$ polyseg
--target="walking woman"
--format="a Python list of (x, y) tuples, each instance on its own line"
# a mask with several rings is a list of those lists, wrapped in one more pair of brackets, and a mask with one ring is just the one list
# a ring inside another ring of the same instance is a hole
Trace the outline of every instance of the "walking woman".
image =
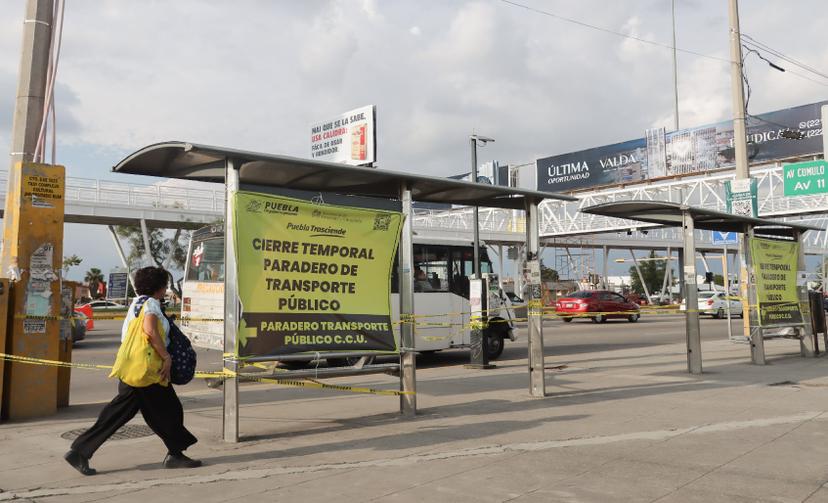
[(163, 362), (152, 370), (150, 380), (154, 383), (144, 386), (130, 386), (119, 379), (118, 394), (101, 412), (96, 423), (74, 441), (69, 452), (63, 458), (83, 475), (94, 475), (97, 471), (89, 466), (89, 460), (100, 446), (121, 427), (133, 418), (137, 412), (141, 412), (147, 425), (160, 437), (169, 451), (163, 462), (164, 468), (192, 468), (201, 466), (201, 461), (192, 459), (183, 454), (184, 450), (198, 441), (183, 425), (183, 407), (169, 381), (172, 360), (167, 348), (169, 337), (169, 323), (161, 309), (161, 302), (167, 290), (168, 272), (160, 267), (147, 267), (136, 271), (134, 279), (134, 287), (139, 297), (134, 300), (128, 311), (122, 330), (122, 344), (127, 336), (131, 321), (143, 314), (142, 330), (156, 356)]

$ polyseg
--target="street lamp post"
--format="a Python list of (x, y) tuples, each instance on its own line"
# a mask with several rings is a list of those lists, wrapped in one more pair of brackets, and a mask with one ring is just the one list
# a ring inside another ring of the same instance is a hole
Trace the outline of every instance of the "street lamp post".
[[(474, 206), (473, 217), (473, 248), (474, 246), (473, 263), (474, 273), (476, 278), (480, 280), (481, 276), (479, 253), (479, 210), (478, 206)], [(472, 183), (478, 183), (477, 158), (477, 142), (484, 144), (496, 141), (492, 138), (479, 135), (471, 135), (470, 139), (471, 155)]]
[[(470, 348), (471, 346), (469, 368), (483, 369), (494, 368), (489, 363), (488, 355), (487, 312), (488, 289), (485, 285), (481, 273), (479, 250), (479, 209), (476, 204), (473, 209), (473, 260), (474, 278), (470, 282), (471, 321)], [(472, 182), (477, 184), (477, 143), (494, 142), (491, 138), (471, 134), (470, 139), (472, 171)]]

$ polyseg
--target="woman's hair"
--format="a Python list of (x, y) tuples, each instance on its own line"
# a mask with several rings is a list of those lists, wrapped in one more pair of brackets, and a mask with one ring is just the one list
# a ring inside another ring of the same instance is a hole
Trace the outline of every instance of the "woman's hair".
[(168, 273), (163, 267), (153, 267), (151, 266), (140, 269), (135, 273), (134, 282), (135, 291), (139, 295), (152, 295), (168, 284)]

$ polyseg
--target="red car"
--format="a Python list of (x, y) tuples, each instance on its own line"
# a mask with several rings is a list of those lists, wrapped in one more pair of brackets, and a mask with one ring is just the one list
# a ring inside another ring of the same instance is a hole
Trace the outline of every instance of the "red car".
[(92, 307), (88, 304), (83, 304), (85, 305), (75, 306), (74, 312), (79, 314), (85, 317), (86, 321), (86, 330), (90, 330), (94, 329), (94, 320)]
[[(598, 290), (594, 291), (577, 291), (565, 297), (559, 299), (556, 303), (556, 311), (564, 322), (571, 322), (573, 318), (565, 314), (581, 315), (577, 317), (590, 317), (594, 323), (602, 323), (611, 318), (626, 319), (631, 322), (636, 322), (640, 317), (639, 306), (618, 294), (610, 291)], [(592, 316), (588, 313), (599, 313)]]

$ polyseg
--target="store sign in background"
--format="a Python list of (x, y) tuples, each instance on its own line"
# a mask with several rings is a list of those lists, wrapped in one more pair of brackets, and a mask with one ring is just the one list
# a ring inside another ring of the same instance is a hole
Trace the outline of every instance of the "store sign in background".
[(376, 107), (371, 105), (346, 112), (334, 118), (315, 124), (311, 127), (310, 157), (315, 160), (344, 163), (352, 165), (372, 165), (376, 160)]
[[(537, 190), (557, 192), (577, 190), (601, 186), (617, 185), (672, 176), (692, 174), (733, 167), (735, 163), (732, 120), (719, 123), (667, 133), (662, 129), (647, 130), (646, 137), (621, 143), (537, 159)], [(749, 163), (756, 164), (823, 153), (823, 131), (820, 107), (828, 102), (821, 102), (772, 112), (747, 118), (748, 156)], [(789, 128), (803, 132), (806, 138), (796, 140), (782, 137), (780, 133)]]
[(234, 197), (239, 296), (242, 307), (238, 352), (240, 356), (287, 354), (310, 351), (397, 351), (390, 316), (390, 280), (402, 218), (399, 212), (317, 204), (297, 199), (240, 191)]
[(799, 243), (788, 241), (780, 241), (757, 238), (749, 240), (753, 264), (753, 274), (756, 287), (760, 317), (760, 326), (767, 327), (798, 324), (802, 323), (803, 319), (799, 303), (797, 287), (797, 271)]

